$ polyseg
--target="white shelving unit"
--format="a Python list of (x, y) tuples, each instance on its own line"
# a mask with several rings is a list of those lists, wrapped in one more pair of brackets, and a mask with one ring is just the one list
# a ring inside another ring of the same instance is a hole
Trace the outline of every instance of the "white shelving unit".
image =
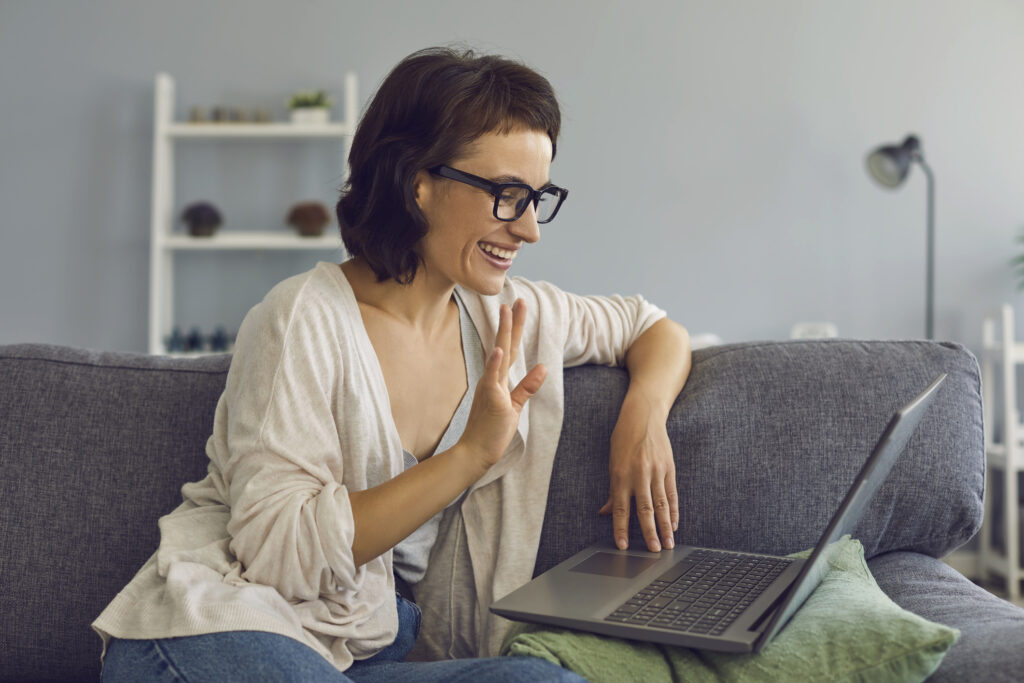
[(194, 237), (173, 230), (175, 223), (175, 143), (184, 139), (217, 139), (286, 140), (307, 139), (343, 140), (343, 151), (340, 168), (345, 169), (348, 151), (357, 121), (357, 77), (350, 72), (344, 77), (343, 120), (320, 125), (302, 125), (287, 123), (184, 123), (174, 121), (175, 83), (170, 75), (160, 72), (155, 80), (150, 273), (149, 354), (165, 354), (164, 340), (170, 333), (174, 324), (174, 254), (180, 251), (211, 250), (247, 250), (262, 251), (318, 249), (337, 250), (341, 248), (341, 239), (336, 234), (319, 237), (303, 237), (285, 230), (269, 231), (246, 231), (222, 230), (210, 237)]
[[(1014, 312), (1012, 306), (1004, 304), (999, 310), (986, 317), (983, 323), (982, 376), (983, 404), (985, 411), (986, 484), (985, 525), (979, 539), (978, 569), (983, 580), (993, 573), (1005, 580), (1008, 599), (1019, 603), (1021, 596), (1020, 582), (1024, 575), (1020, 552), (1020, 507), (1018, 501), (1018, 473), (1024, 471), (1024, 426), (1018, 406), (1016, 374), (1018, 365), (1024, 364), (1024, 343), (1014, 341)], [(1001, 537), (1002, 553), (993, 547), (991, 525), (994, 518), (991, 474), (994, 470), (1002, 472), (1002, 530)], [(1000, 440), (995, 440), (993, 432), (997, 414), (1002, 427)], [(1000, 379), (1001, 396), (997, 398), (995, 390), (998, 371)]]

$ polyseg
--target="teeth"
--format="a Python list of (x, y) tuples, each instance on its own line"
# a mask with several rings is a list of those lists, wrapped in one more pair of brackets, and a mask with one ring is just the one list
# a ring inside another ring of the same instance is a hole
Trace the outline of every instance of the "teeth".
[(499, 248), (490, 244), (481, 242), (479, 245), (484, 251), (503, 259), (510, 260), (514, 259), (517, 253), (516, 251), (507, 250)]

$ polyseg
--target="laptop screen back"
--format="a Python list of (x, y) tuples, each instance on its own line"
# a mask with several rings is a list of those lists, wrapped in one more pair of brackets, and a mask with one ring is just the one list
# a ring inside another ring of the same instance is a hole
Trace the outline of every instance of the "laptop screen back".
[(794, 587), (780, 605), (760, 640), (760, 644), (768, 643), (816, 588), (830, 568), (831, 551), (836, 547), (835, 543), (846, 534), (851, 534), (874, 496), (884, 481), (921, 420), (938, 387), (946, 379), (945, 373), (939, 377), (922, 393), (894, 415), (872, 453), (858, 474), (854, 485), (847, 494), (801, 573), (794, 582)]

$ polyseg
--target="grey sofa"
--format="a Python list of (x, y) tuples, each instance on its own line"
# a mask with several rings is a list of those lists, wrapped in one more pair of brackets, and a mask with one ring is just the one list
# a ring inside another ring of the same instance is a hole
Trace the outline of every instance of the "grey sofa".
[[(957, 627), (963, 633), (932, 680), (1021, 680), (1024, 675), (1024, 611), (981, 590), (937, 559), (972, 538), (981, 524), (983, 487), (982, 415), (977, 364), (969, 352), (957, 345), (922, 342), (810, 341), (753, 343), (714, 347), (696, 352), (691, 377), (670, 415), (669, 427), (676, 455), (681, 511), (677, 541), (784, 554), (811, 547), (894, 409), (925, 387), (940, 371), (950, 374), (938, 398), (857, 530), (878, 583), (897, 603), (927, 618)], [(176, 359), (38, 345), (0, 346), (0, 681), (98, 680), (100, 642), (88, 625), (157, 546), (157, 518), (178, 505), (180, 484), (205, 476), (204, 446), (230, 361), (228, 356)], [(565, 371), (566, 411), (536, 569), (540, 572), (596, 540), (610, 538), (610, 519), (595, 514), (607, 496), (607, 443), (628, 378), (624, 370), (589, 366)], [(633, 522), (633, 544), (642, 542)]]

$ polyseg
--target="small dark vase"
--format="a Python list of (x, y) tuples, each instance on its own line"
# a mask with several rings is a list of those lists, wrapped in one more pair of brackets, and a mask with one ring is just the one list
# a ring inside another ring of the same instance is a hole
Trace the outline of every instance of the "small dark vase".
[(330, 216), (325, 206), (318, 202), (302, 202), (294, 205), (290, 210), (286, 220), (287, 224), (295, 228), (301, 236), (316, 237), (322, 235), (325, 227), (330, 221)]
[(196, 352), (204, 350), (205, 345), (203, 336), (201, 330), (197, 327), (193, 327), (185, 338), (185, 351)]
[(230, 341), (224, 328), (219, 325), (209, 339), (209, 347), (212, 352), (225, 352), (228, 350), (229, 342)]
[(220, 213), (214, 205), (208, 202), (196, 202), (186, 207), (182, 215), (182, 220), (189, 226), (189, 234), (195, 237), (211, 237), (222, 223), (222, 218)]

